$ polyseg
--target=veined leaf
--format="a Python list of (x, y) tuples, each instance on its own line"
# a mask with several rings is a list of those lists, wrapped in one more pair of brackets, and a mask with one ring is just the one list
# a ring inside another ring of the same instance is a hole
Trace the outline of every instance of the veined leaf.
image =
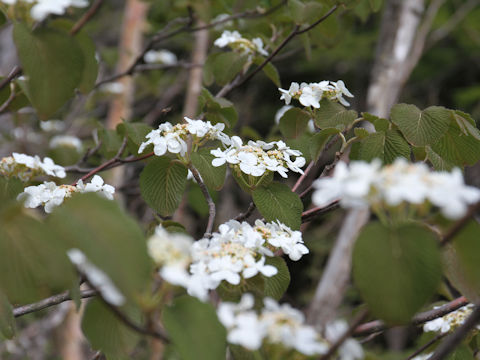
[(140, 188), (142, 197), (147, 203), (151, 207), (163, 216), (171, 215), (177, 208), (184, 194), (187, 178), (187, 168), (182, 164), (177, 161), (171, 160), (166, 157), (159, 157), (149, 162), (140, 175)]

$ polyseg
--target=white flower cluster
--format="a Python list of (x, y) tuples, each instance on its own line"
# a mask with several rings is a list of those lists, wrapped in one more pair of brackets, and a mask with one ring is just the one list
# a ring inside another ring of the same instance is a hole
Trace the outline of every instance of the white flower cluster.
[(85, 254), (81, 250), (73, 248), (67, 251), (67, 255), (72, 263), (75, 265), (79, 272), (87, 278), (89, 283), (100, 293), (102, 298), (107, 302), (115, 306), (122, 306), (125, 302), (125, 298), (121, 292), (116, 287), (110, 278), (101, 270), (88, 260)]
[[(258, 350), (264, 342), (271, 344), (279, 344), (288, 349), (293, 349), (308, 356), (326, 354), (331, 344), (345, 333), (340, 331), (347, 327), (345, 323), (341, 322), (328, 325), (326, 331), (326, 338), (322, 338), (313, 327), (306, 325), (304, 315), (298, 310), (287, 304), (279, 304), (271, 298), (264, 298), (264, 307), (259, 314), (254, 310), (254, 297), (250, 294), (244, 294), (239, 304), (226, 302), (220, 304), (217, 311), (220, 322), (227, 328), (227, 339), (229, 343), (240, 345), (250, 350)], [(364, 355), (361, 346), (354, 339), (349, 339), (342, 344), (339, 350), (339, 359), (346, 360), (362, 359)]]
[(2, 158), (0, 161), (0, 174), (8, 177), (15, 176), (24, 181), (28, 181), (38, 175), (48, 175), (54, 177), (63, 178), (67, 176), (63, 167), (55, 164), (51, 158), (47, 157), (42, 160), (36, 155), (33, 157), (25, 154), (13, 153), (12, 156)]
[[(454, 330), (463, 324), (465, 320), (469, 317), (473, 310), (474, 306), (473, 304), (468, 304), (442, 317), (426, 322), (423, 327), (424, 332), (436, 332), (445, 333), (450, 332)], [(480, 330), (480, 325), (477, 325), (475, 329)], [(440, 307), (433, 307), (436, 309)]]
[(167, 151), (176, 154), (185, 155), (188, 149), (187, 140), (189, 135), (193, 136), (195, 141), (220, 139), (225, 144), (229, 144), (230, 140), (228, 136), (222, 132), (225, 126), (222, 122), (212, 125), (210, 121), (194, 120), (185, 117), (186, 123), (182, 123), (174, 125), (168, 122), (160, 124), (159, 128), (150, 132), (146, 136), (147, 140), (140, 145), (138, 153), (142, 153), (148, 145), (153, 144), (155, 155), (160, 156), (164, 155)]
[(144, 61), (147, 63), (158, 63), (166, 65), (175, 65), (177, 62), (177, 58), (175, 54), (167, 50), (151, 50), (144, 54)]
[(160, 267), (160, 274), (167, 282), (185, 287), (189, 294), (205, 300), (209, 291), (217, 288), (223, 280), (233, 285), (240, 285), (241, 279), (251, 278), (259, 274), (269, 277), (274, 276), (279, 271), (273, 266), (265, 264), (266, 256), (273, 256), (272, 250), (282, 249), (293, 260), (298, 260), (309, 251), (303, 243), (300, 231), (293, 231), (282, 223), (264, 223), (258, 220), (253, 227), (246, 222), (242, 223), (232, 220), (219, 226), (219, 233), (214, 233), (210, 239), (202, 239), (196, 242), (189, 236), (181, 233), (169, 233), (159, 225), (154, 234), (148, 241), (149, 254)]
[(60, 15), (64, 14), (67, 8), (72, 7), (78, 7), (80, 8), (88, 6), (88, 0), (2, 0), (0, 1), (8, 5), (14, 5), (20, 3), (33, 4), (30, 10), (30, 14), (33, 19), (37, 21), (41, 21), (51, 14)]
[(40, 127), (43, 131), (48, 132), (60, 132), (64, 130), (66, 126), (65, 122), (60, 120), (49, 120), (47, 121), (41, 121), (40, 123)]
[(52, 138), (49, 143), (49, 147), (52, 149), (60, 148), (64, 147), (71, 148), (75, 149), (78, 153), (82, 152), (83, 147), (80, 139), (74, 136), (66, 135), (57, 135)]
[(252, 55), (256, 53), (260, 54), (264, 56), (268, 56), (268, 52), (263, 48), (263, 42), (261, 38), (255, 38), (251, 40), (242, 37), (242, 35), (237, 31), (230, 31), (226, 30), (222, 33), (221, 37), (215, 40), (214, 45), (221, 48), (228, 46), (235, 50), (239, 50), (243, 54), (250, 54)]
[[(278, 172), (282, 177), (287, 178), (287, 171), (289, 170), (303, 174), (302, 168), (305, 164), (305, 159), (300, 151), (291, 149), (282, 141), (276, 141), (267, 143), (262, 141), (249, 141), (246, 146), (238, 136), (233, 136), (230, 140), (230, 146), (223, 151), (219, 148), (210, 151), (217, 158), (212, 161), (213, 166), (217, 167), (227, 163), (238, 166), (243, 173), (257, 177), (262, 175), (267, 171)], [(291, 156), (295, 156), (293, 161)]]
[(24, 202), (24, 206), (28, 208), (35, 208), (41, 205), (44, 206), (46, 212), (51, 213), (54, 208), (62, 204), (65, 198), (71, 197), (73, 193), (82, 193), (95, 192), (108, 199), (113, 201), (113, 195), (115, 191), (114, 187), (108, 184), (104, 184), (104, 180), (100, 176), (95, 175), (90, 183), (84, 184), (82, 180), (78, 181), (76, 186), (68, 185), (61, 185), (57, 186), (54, 182), (45, 182), (39, 185), (26, 187), (22, 193), (18, 195), (17, 200)]
[(353, 96), (346, 87), (342, 80), (335, 82), (326, 80), (316, 83), (303, 83), (299, 84), (295, 82), (292, 82), (289, 89), (287, 90), (280, 88), (278, 89), (282, 94), (280, 98), (281, 100), (285, 100), (285, 104), (289, 105), (292, 98), (297, 99), (304, 106), (310, 106), (314, 108), (320, 108), (320, 101), (324, 98), (333, 101), (337, 101), (346, 106), (351, 105), (342, 96), (353, 97)]
[(416, 205), (422, 205), (428, 202), (433, 205), (439, 207), (444, 216), (451, 219), (461, 218), (466, 212), (469, 205), (480, 200), (480, 189), (465, 185), (461, 171), (455, 168), (452, 172), (440, 172), (432, 171), (423, 163), (409, 163), (405, 158), (399, 158), (392, 164), (381, 167), (381, 161), (377, 159), (370, 163), (361, 161), (353, 162), (348, 165), (342, 162), (338, 163), (332, 177), (319, 179), (315, 181), (313, 185), (316, 190), (313, 194), (312, 201), (318, 206), (324, 206), (339, 198), (341, 205), (348, 208), (382, 204), (389, 206), (397, 206), (404, 202)]

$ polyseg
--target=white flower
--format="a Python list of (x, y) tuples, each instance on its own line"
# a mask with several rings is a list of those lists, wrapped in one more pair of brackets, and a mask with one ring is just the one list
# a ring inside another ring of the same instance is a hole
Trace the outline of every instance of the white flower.
[(299, 101), (302, 105), (306, 106), (310, 106), (314, 108), (320, 108), (320, 104), (319, 102), (321, 97), (318, 96), (318, 92), (314, 91), (311, 87), (305, 84), (301, 84), (304, 85), (301, 89), (301, 94), (299, 97)]
[(76, 191), (82, 193), (95, 192), (104, 197), (110, 200), (113, 200), (113, 196), (115, 192), (115, 188), (112, 186), (104, 183), (104, 181), (99, 175), (95, 175), (92, 179), (90, 183), (84, 184), (81, 179), (77, 182)]
[[(442, 317), (426, 322), (423, 327), (423, 332), (436, 332), (445, 333), (453, 331), (463, 324), (473, 311), (474, 305), (472, 304), (468, 304), (454, 311), (449, 313)], [(476, 325), (476, 330), (480, 330), (480, 325)], [(434, 307), (435, 310), (440, 307)]]
[(101, 270), (87, 259), (85, 255), (81, 250), (73, 248), (67, 251), (67, 254), (71, 262), (74, 264), (81, 274), (85, 276), (93, 287), (100, 292), (101, 297), (107, 302), (115, 306), (122, 306), (125, 302), (125, 298), (121, 292), (116, 287), (110, 278)]
[(40, 127), (43, 131), (50, 132), (59, 132), (64, 130), (66, 125), (64, 124), (66, 123), (60, 120), (50, 120), (48, 121), (41, 121), (40, 123)]
[(280, 100), (285, 100), (285, 104), (288, 105), (291, 103), (291, 99), (294, 98), (299, 95), (299, 93), (300, 87), (298, 83), (294, 82), (292, 82), (289, 89), (287, 90), (280, 88), (277, 89), (282, 93)]
[(64, 135), (57, 135), (59, 136), (55, 136), (50, 140), (49, 145), (49, 147), (53, 149), (61, 147), (70, 147), (75, 149), (78, 153), (82, 152), (83, 146), (82, 148), (82, 143), (80, 139), (74, 136)]
[[(300, 151), (291, 149), (282, 141), (267, 143), (260, 141), (249, 141), (247, 145), (244, 145), (239, 137), (234, 136), (230, 139), (232, 145), (223, 151), (219, 148), (210, 151), (216, 158), (212, 160), (212, 166), (220, 166), (227, 163), (238, 167), (243, 173), (257, 177), (261, 176), (267, 171), (278, 172), (282, 177), (286, 178), (288, 169), (295, 172), (302, 173), (301, 167), (305, 165), (305, 160)], [(293, 162), (291, 156), (297, 157)]]
[(255, 52), (264, 56), (268, 56), (268, 52), (263, 48), (263, 41), (259, 38), (255, 38), (251, 40), (242, 37), (238, 31), (229, 31), (227, 30), (222, 33), (221, 37), (216, 39), (214, 45), (221, 48), (229, 46), (233, 49), (238, 49), (241, 53), (253, 55)]
[[(340, 347), (338, 351), (341, 360), (347, 360), (364, 359), (364, 352), (362, 347), (355, 339), (349, 338), (344, 341)], [(325, 332), (325, 337), (330, 343), (334, 343), (338, 341), (348, 330), (348, 326), (346, 322), (342, 320), (337, 320), (333, 322), (326, 325)]]
[(444, 216), (451, 219), (457, 219), (465, 214), (469, 205), (480, 200), (480, 189), (465, 185), (460, 170), (454, 169), (451, 173), (431, 171), (424, 163), (408, 163), (406, 159), (399, 158), (392, 164), (381, 167), (378, 159), (370, 163), (361, 161), (353, 162), (348, 166), (342, 162), (338, 163), (332, 177), (320, 179), (314, 182), (315, 191), (312, 197), (314, 204), (318, 206), (324, 206), (339, 198), (342, 206), (349, 208), (369, 205), (396, 206), (403, 203), (408, 203), (414, 206), (421, 206), (426, 203), (439, 207)]
[(115, 190), (113, 186), (104, 183), (102, 177), (95, 175), (91, 183), (84, 185), (82, 180), (79, 180), (76, 186), (68, 185), (62, 185), (58, 186), (53, 182), (45, 182), (39, 185), (26, 187), (22, 193), (17, 196), (17, 200), (23, 201), (25, 207), (30, 208), (34, 208), (43, 205), (46, 213), (51, 213), (54, 208), (62, 204), (65, 198), (71, 197), (73, 193), (97, 192), (104, 197), (112, 201)]
[(343, 94), (344, 95), (348, 97), (354, 97), (349, 91), (342, 80), (340, 80), (336, 82), (330, 82), (333, 87), (333, 94), (329, 96), (330, 101), (331, 100), (338, 100), (341, 104), (345, 106), (349, 106), (350, 104), (343, 98)]
[(168, 122), (161, 124), (158, 129), (152, 131), (146, 135), (147, 140), (140, 145), (138, 153), (142, 153), (148, 145), (153, 144), (155, 156), (161, 156), (168, 152), (184, 156), (188, 150), (187, 140), (191, 135), (197, 143), (208, 140), (219, 140), (226, 145), (231, 143), (228, 136), (222, 132), (225, 126), (222, 122), (212, 125), (210, 121), (194, 120), (185, 117), (186, 123), (178, 124), (174, 126)]
[(38, 175), (47, 175), (55, 177), (64, 178), (66, 175), (64, 168), (54, 163), (52, 159), (45, 157), (43, 161), (37, 156), (33, 157), (25, 154), (13, 153), (11, 157), (5, 157), (0, 160), (0, 173), (5, 176), (15, 176), (19, 178), (23, 181), (28, 181)]
[(53, 14), (60, 15), (64, 14), (66, 9), (71, 6), (76, 7), (84, 7), (88, 6), (88, 1), (80, 0), (36, 0), (35, 5), (31, 8), (30, 13), (33, 19), (40, 21), (44, 20), (48, 15)]
[(167, 50), (149, 50), (144, 56), (144, 61), (147, 63), (158, 63), (166, 65), (175, 65), (177, 62), (177, 58), (175, 54)]
[(320, 108), (320, 101), (325, 98), (333, 101), (337, 101), (346, 106), (351, 105), (342, 96), (353, 97), (353, 96), (348, 90), (342, 80), (335, 82), (325, 80), (317, 83), (303, 83), (299, 84), (295, 82), (291, 83), (289, 90), (279, 88), (278, 90), (282, 93), (280, 99), (285, 101), (286, 105), (290, 104), (292, 98), (298, 99), (301, 104), (307, 107)]
[(235, 303), (223, 302), (219, 304), (217, 312), (218, 317), (221, 323), (226, 327), (228, 332), (227, 339), (229, 343), (240, 345), (250, 350), (255, 350), (259, 349), (266, 334), (266, 328), (260, 321), (255, 311), (253, 311), (254, 299), (252, 295), (247, 293), (242, 296), (240, 303), (236, 304)]

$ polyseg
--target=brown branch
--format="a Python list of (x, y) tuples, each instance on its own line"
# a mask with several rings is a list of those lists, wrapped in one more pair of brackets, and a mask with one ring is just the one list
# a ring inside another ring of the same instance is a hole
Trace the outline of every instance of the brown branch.
[(98, 11), (102, 5), (103, 4), (103, 0), (96, 0), (86, 13), (76, 22), (70, 31), (70, 35), (74, 35), (78, 33), (83, 27)]
[[(65, 291), (65, 292), (50, 297), (31, 304), (20, 306), (13, 309), (13, 313), (15, 317), (19, 317), (33, 312), (39, 311), (52, 306), (57, 305), (66, 301), (72, 300), (71, 291)], [(97, 295), (97, 291), (90, 289), (88, 290), (84, 290), (80, 292), (80, 298), (89, 298)]]
[(449, 243), (468, 223), (473, 216), (480, 210), (480, 202), (475, 203), (477, 204), (472, 205), (464, 216), (455, 223), (454, 224), (443, 237), (440, 244), (442, 247)]
[(480, 321), (480, 306), (476, 305), (471, 314), (459, 328), (451, 334), (438, 346), (436, 350), (430, 358), (429, 356), (429, 360), (440, 360), (446, 358), (463, 340), (469, 333)]
[(300, 186), (308, 175), (312, 169), (314, 165), (314, 164), (313, 160), (307, 167), (304, 172), (299, 178), (292, 188), (292, 192), (295, 192)]
[(15, 78), (20, 75), (21, 75), (22, 71), (21, 67), (18, 65), (16, 65), (10, 72), (8, 76), (3, 79), (0, 83), (0, 90), (2, 89), (8, 84)]
[(249, 206), (245, 212), (240, 214), (236, 216), (233, 220), (240, 221), (240, 222), (246, 219), (252, 214), (256, 207), (257, 206), (253, 203), (255, 202), (250, 202)]
[(1, 114), (8, 108), (15, 98), (16, 96), (15, 91), (12, 89), (10, 94), (8, 98), (0, 107), (0, 114)]
[[(253, 11), (247, 11), (229, 16), (229, 17), (207, 24), (195, 27), (192, 27), (193, 21), (192, 13), (188, 18), (177, 18), (167, 24), (163, 29), (153, 36), (144, 48), (129, 67), (124, 71), (101, 81), (94, 86), (97, 87), (102, 84), (116, 80), (123, 77), (132, 75), (137, 72), (136, 68), (144, 63), (144, 57), (146, 53), (154, 48), (154, 46), (163, 41), (174, 37), (182, 33), (186, 32), (190, 33), (211, 28), (221, 24), (235, 19), (244, 18), (256, 18), (266, 16), (274, 12), (287, 3), (287, 1), (283, 1), (283, 2), (262, 13), (257, 10)], [(179, 22), (185, 24), (176, 30), (168, 31), (171, 27)]]
[(215, 218), (216, 214), (216, 209), (214, 201), (209, 193), (208, 189), (200, 175), (197, 169), (190, 162), (189, 168), (193, 176), (200, 188), (208, 204), (209, 212), (209, 216), (207, 225), (204, 237), (210, 237), (212, 232)]
[[(425, 312), (419, 313), (412, 318), (411, 324), (415, 325), (419, 325), (443, 316), (456, 310), (468, 304), (468, 300), (463, 296), (462, 296), (454, 300), (439, 307), (439, 308), (430, 310)], [(354, 334), (359, 336), (360, 335), (366, 335), (384, 331), (387, 327), (383, 322), (379, 320), (375, 320), (361, 325), (355, 330)]]
[(73, 183), (72, 186), (76, 186), (79, 180), (85, 181), (86, 180), (92, 176), (103, 170), (106, 170), (107, 168), (111, 168), (110, 166), (116, 163), (121, 163), (120, 155), (121, 157), (121, 155), (124, 151), (126, 147), (128, 139), (125, 137), (116, 155), (111, 159), (97, 167), (92, 170), (78, 180)]
[(308, 222), (309, 221), (313, 218), (319, 216), (336, 209), (339, 208), (339, 201), (337, 200), (325, 206), (321, 207), (317, 207), (304, 211), (301, 216), (302, 223)]
[(368, 310), (364, 309), (356, 316), (349, 327), (345, 332), (329, 349), (327, 353), (320, 358), (320, 360), (327, 360), (332, 357), (340, 346), (351, 336), (358, 325), (366, 318), (368, 314)]
[(406, 360), (410, 360), (420, 354), (432, 345), (447, 335), (447, 333), (441, 333), (429, 341), (418, 349), (413, 353), (406, 358)]
[(230, 83), (225, 85), (215, 96), (218, 97), (223, 97), (231, 91), (247, 82), (252, 78), (265, 67), (268, 63), (272, 61), (275, 56), (296, 36), (310, 30), (319, 24), (324, 21), (332, 14), (337, 10), (338, 6), (339, 5), (335, 5), (323, 16), (318, 20), (311, 25), (304, 29), (300, 29), (300, 25), (295, 25), (292, 31), (287, 36), (272, 52), (263, 62), (250, 73), (243, 77), (237, 77)]

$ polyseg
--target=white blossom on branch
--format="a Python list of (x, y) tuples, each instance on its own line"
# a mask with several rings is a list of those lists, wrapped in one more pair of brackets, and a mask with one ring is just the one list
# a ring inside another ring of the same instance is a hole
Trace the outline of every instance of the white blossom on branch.
[(343, 96), (354, 97), (347, 88), (342, 80), (335, 82), (327, 80), (316, 83), (301, 83), (300, 85), (296, 82), (292, 82), (289, 89), (287, 90), (281, 88), (277, 89), (282, 93), (280, 100), (284, 100), (286, 105), (290, 104), (292, 99), (297, 99), (303, 106), (315, 108), (320, 108), (320, 101), (323, 99), (340, 102), (343, 106), (349, 106), (350, 104), (345, 100)]
[(95, 175), (90, 183), (84, 184), (82, 180), (79, 180), (76, 186), (70, 185), (57, 185), (53, 182), (45, 182), (36, 186), (29, 186), (24, 189), (24, 191), (17, 196), (17, 200), (22, 201), (27, 208), (35, 208), (39, 206), (44, 206), (45, 212), (50, 213), (52, 212), (54, 208), (62, 204), (65, 199), (70, 197), (75, 193), (82, 193), (95, 192), (104, 197), (112, 201), (115, 190), (113, 186), (104, 183), (103, 179), (99, 175)]
[(221, 48), (228, 46), (234, 50), (238, 50), (240, 53), (253, 55), (253, 54), (257, 53), (264, 56), (268, 56), (268, 52), (263, 48), (263, 42), (261, 38), (255, 38), (251, 40), (242, 37), (242, 35), (237, 31), (230, 31), (226, 30), (222, 33), (221, 37), (215, 40), (214, 45)]
[(17, 153), (13, 152), (12, 156), (2, 158), (0, 161), (0, 174), (4, 176), (10, 177), (14, 176), (25, 182), (30, 180), (39, 175), (46, 175), (54, 177), (62, 178), (66, 177), (66, 173), (63, 167), (54, 163), (52, 159), (46, 156), (42, 161), (39, 156), (35, 155), (34, 157), (24, 154)]
[(382, 167), (379, 159), (370, 162), (354, 161), (349, 165), (340, 161), (335, 168), (333, 176), (316, 180), (313, 185), (316, 190), (313, 194), (312, 200), (316, 206), (324, 206), (339, 199), (342, 206), (347, 208), (372, 206), (374, 209), (378, 207), (395, 207), (404, 204), (409, 204), (421, 210), (430, 205), (438, 207), (444, 216), (451, 219), (458, 219), (466, 213), (468, 206), (480, 200), (480, 190), (476, 188), (465, 184), (460, 169), (454, 169), (450, 172), (442, 171), (431, 171), (425, 163), (409, 163), (405, 158), (399, 158), (393, 163)]

